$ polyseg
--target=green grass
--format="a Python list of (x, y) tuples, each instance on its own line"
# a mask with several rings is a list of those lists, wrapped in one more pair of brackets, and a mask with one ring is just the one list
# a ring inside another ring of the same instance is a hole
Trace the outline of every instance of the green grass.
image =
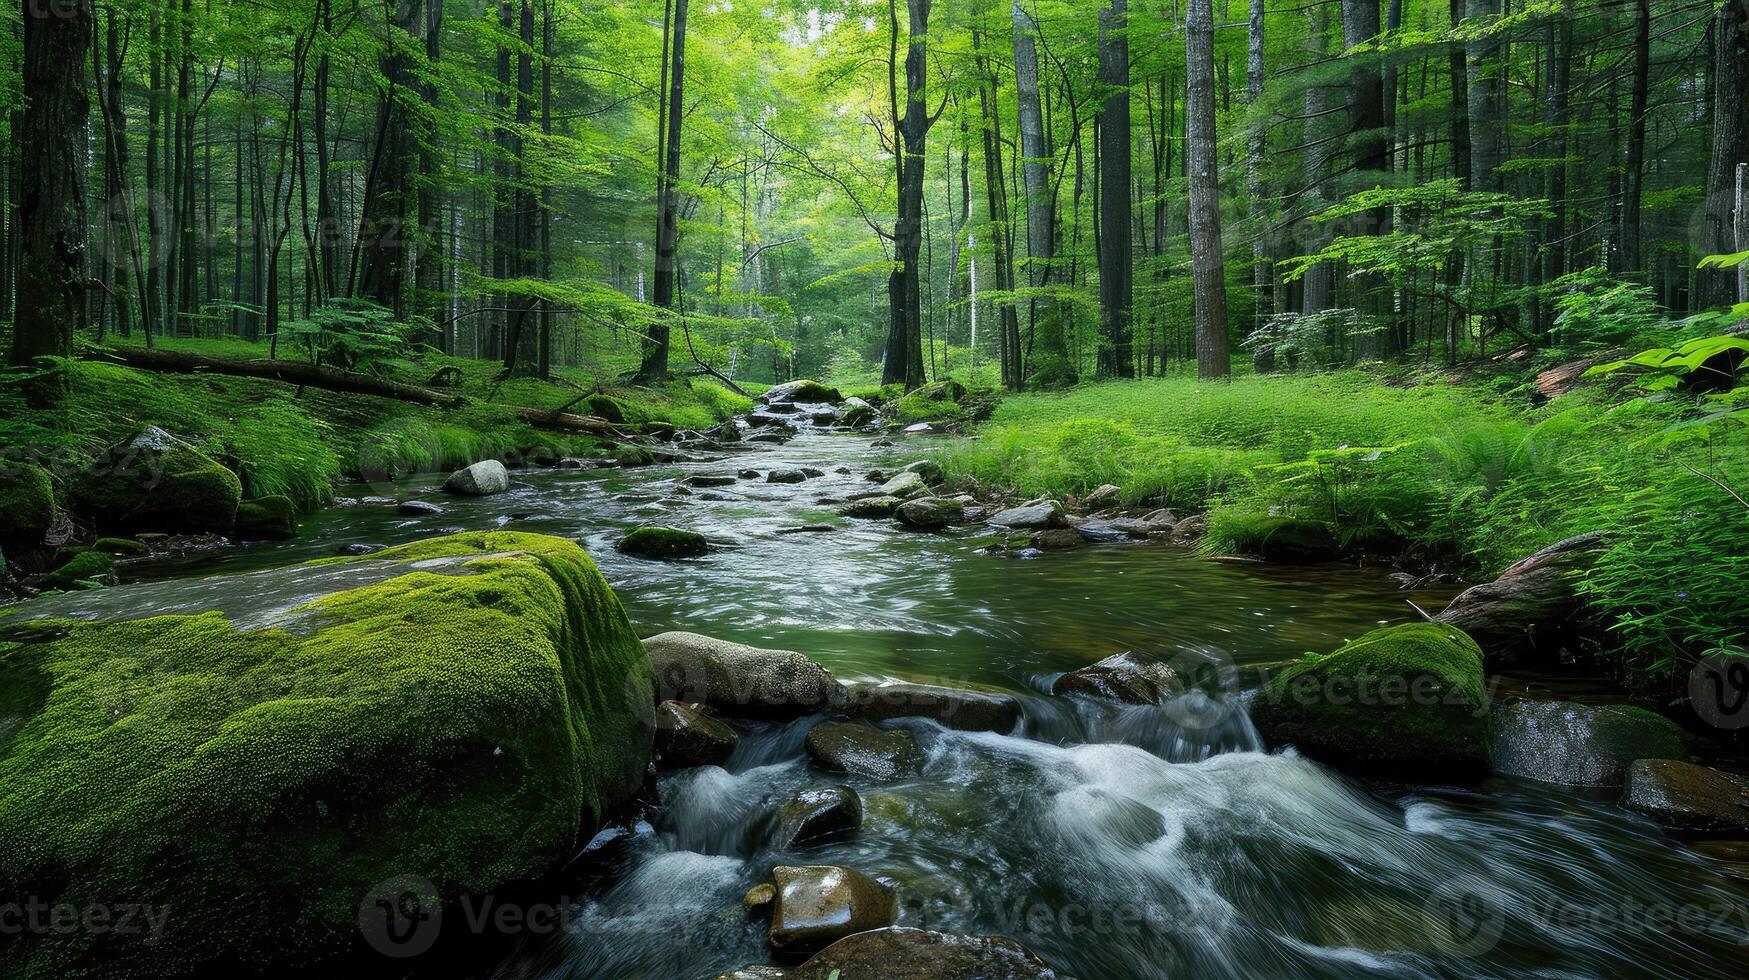
[(1744, 642), (1749, 622), (1749, 509), (1724, 488), (1749, 496), (1749, 434), (1732, 418), (1703, 422), (1729, 404), (1665, 395), (1649, 396), (1612, 385), (1586, 386), (1539, 410), (1508, 380), (1454, 384), (1442, 376), (1386, 378), (1354, 371), (1314, 376), (1242, 376), (1227, 384), (1205, 385), (1186, 377), (1090, 385), (1063, 393), (1010, 396), (976, 437), (942, 452), (947, 473), (1029, 497), (1081, 495), (1106, 482), (1118, 485), (1128, 505), (1210, 513), (1209, 552), (1256, 551), (1257, 528), (1286, 517), (1329, 525), (1345, 555), (1388, 555), (1484, 578), (1547, 544), (1587, 530), (1611, 531), (1611, 546), (1583, 587), (1613, 633), (1621, 674), (1630, 681), (1658, 687), (1682, 674), (1694, 657)]

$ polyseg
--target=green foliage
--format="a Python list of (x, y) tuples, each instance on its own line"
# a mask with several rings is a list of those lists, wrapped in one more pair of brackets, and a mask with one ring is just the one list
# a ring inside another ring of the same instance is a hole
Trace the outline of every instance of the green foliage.
[(28, 462), (16, 462), (0, 459), (0, 544), (32, 546), (38, 543), (53, 524), (56, 514), (54, 489), (50, 476), (41, 466)]
[(1736, 384), (1739, 369), (1749, 354), (1749, 339), (1736, 336), (1718, 336), (1695, 339), (1672, 348), (1654, 348), (1625, 359), (1598, 365), (1587, 370), (1586, 377), (1630, 374), (1644, 388), (1655, 391), (1670, 390), (1681, 385), (1690, 389), (1727, 390)]
[[(443, 899), (491, 890), (541, 874), (574, 854), (608, 808), (640, 784), (651, 742), (646, 713), (652, 692), (646, 659), (624, 611), (588, 557), (572, 542), (529, 534), (489, 533), (434, 539), (384, 552), (361, 562), (395, 577), (324, 597), (291, 614), (298, 627), (239, 630), (219, 614), (174, 615), (111, 623), (52, 622), (12, 630), (0, 645), (0, 714), (15, 721), (0, 730), (1, 881), (78, 908), (122, 896), (170, 912), (159, 941), (144, 943), (87, 930), (29, 935), (0, 947), (0, 971), (9, 976), (182, 976), (264, 962), (293, 963), (342, 951), (357, 937), (360, 898), (396, 874), (431, 880)], [(410, 570), (415, 559), (448, 559), (443, 569)]]
[(306, 318), (281, 323), (279, 330), (283, 342), (301, 348), (311, 363), (381, 376), (394, 368), (408, 366), (409, 358), (417, 348), (414, 338), (430, 329), (427, 324), (396, 322), (392, 311), (365, 300), (340, 298), (328, 305), (316, 309)]
[(1590, 267), (1558, 279), (1552, 284), (1556, 314), (1553, 337), (1567, 348), (1583, 350), (1616, 345), (1656, 328), (1664, 321), (1663, 311), (1653, 297), (1652, 290), (1643, 284), (1616, 279), (1600, 267)]

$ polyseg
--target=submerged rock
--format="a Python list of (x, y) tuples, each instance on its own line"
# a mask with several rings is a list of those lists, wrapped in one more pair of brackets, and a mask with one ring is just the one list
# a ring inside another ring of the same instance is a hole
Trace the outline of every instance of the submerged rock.
[(990, 523), (1010, 528), (1023, 529), (1062, 528), (1068, 526), (1065, 512), (1060, 504), (1053, 500), (1043, 500), (999, 511), (990, 518)]
[(799, 468), (780, 468), (766, 473), (765, 482), (773, 484), (798, 484), (804, 482), (808, 479), (808, 475)]
[(850, 501), (838, 509), (837, 515), (852, 518), (887, 518), (894, 515), (903, 501), (893, 496), (874, 496)]
[(1041, 530), (1034, 532), (1029, 539), (1030, 546), (1037, 549), (1049, 551), (1058, 550), (1069, 550), (1085, 546), (1088, 542), (1078, 529), (1065, 527)]
[(658, 692), (665, 699), (702, 703), (723, 714), (763, 717), (794, 717), (823, 711), (843, 704), (843, 690), (830, 672), (802, 654), (791, 651), (762, 649), (686, 632), (666, 632), (643, 641), (655, 670)]
[(785, 415), (769, 411), (757, 411), (749, 414), (745, 417), (748, 424), (757, 429), (770, 429), (792, 434), (796, 431), (794, 422)]
[(1595, 787), (1622, 786), (1629, 766), (1637, 759), (1687, 759), (1687, 735), (1672, 721), (1645, 709), (1627, 706), (1592, 706), (1560, 701), (1543, 702), (1524, 701), (1493, 707), (1494, 770), (1508, 775), (1563, 785)]
[(615, 546), (618, 551), (632, 556), (653, 559), (671, 559), (703, 556), (712, 551), (708, 541), (701, 533), (663, 527), (639, 527), (630, 532)]
[(787, 849), (845, 839), (861, 826), (863, 815), (862, 801), (857, 793), (849, 787), (839, 786), (800, 790), (782, 804), (777, 813), (777, 825), (772, 844), (776, 847)]
[(1093, 664), (1064, 674), (1053, 683), (1052, 693), (1057, 695), (1080, 694), (1124, 704), (1139, 705), (1159, 705), (1183, 693), (1184, 684), (1172, 667), (1160, 659), (1126, 651), (1103, 659)]
[(509, 473), (503, 463), (496, 460), (484, 460), (454, 472), (447, 478), (442, 488), (445, 493), (467, 496), (488, 496), (506, 492), (510, 487)]
[(235, 532), (238, 537), (247, 540), (283, 540), (295, 538), (297, 531), (297, 506), (292, 500), (284, 496), (270, 496), (243, 502), (238, 507)]
[(731, 486), (737, 482), (737, 477), (729, 474), (696, 474), (687, 478), (686, 482), (690, 487), (701, 488)]
[(397, 503), (397, 513), (406, 516), (432, 516), (442, 514), (444, 509), (440, 506), (426, 501), (412, 500)]
[(1607, 544), (1603, 533), (1589, 533), (1558, 542), (1512, 565), (1494, 581), (1472, 587), (1455, 598), (1434, 619), (1467, 631), (1481, 646), (1490, 663), (1517, 663), (1541, 654), (1545, 660), (1581, 633), (1577, 619), (1583, 604), (1577, 592), (1578, 580)]
[[(26, 931), (0, 946), (0, 975), (156, 977), (235, 974), (243, 963), (297, 967), (347, 951), (366, 930), (394, 928), (373, 900), (398, 901), (408, 880), (425, 908), (506, 888), (553, 871), (596, 831), (604, 811), (626, 800), (642, 783), (651, 745), (649, 667), (625, 612), (587, 555), (570, 540), (496, 531), (431, 539), (357, 559), (325, 559), (381, 579), (315, 600), (284, 615), (286, 628), (238, 628), (221, 612), (90, 623), (60, 622), (60, 635), (41, 643), (0, 642), (0, 699), (16, 721), (0, 740), (0, 836), (21, 846), (0, 847), (0, 882), (25, 883), (50, 907), (109, 907), (118, 897), (167, 914), (152, 943), (116, 930)], [(126, 684), (114, 684), (117, 651), (132, 664)], [(235, 590), (256, 588), (248, 575), (236, 577)]]
[(353, 557), (360, 557), (377, 553), (386, 550), (387, 546), (378, 544), (358, 543), (340, 545), (335, 552), (336, 556)]
[(987, 693), (934, 685), (911, 683), (858, 683), (848, 685), (848, 711), (852, 716), (873, 721), (881, 721), (902, 717), (922, 717), (931, 718), (946, 727), (966, 731), (989, 731), (1005, 734), (1012, 731), (1020, 720), (1021, 713), (1019, 701), (1010, 695)]
[(897, 508), (895, 515), (902, 526), (919, 530), (940, 530), (965, 519), (965, 508), (962, 502), (952, 498), (926, 497), (905, 502)]
[(1728, 773), (1683, 761), (1656, 759), (1635, 761), (1628, 769), (1621, 804), (1667, 826), (1684, 830), (1727, 831), (1749, 830), (1749, 776)]
[(880, 780), (892, 780), (911, 771), (915, 765), (916, 745), (911, 733), (902, 729), (887, 730), (879, 729), (865, 721), (849, 722), (823, 722), (815, 725), (806, 736), (805, 747), (811, 757), (826, 768)]
[(99, 528), (174, 533), (231, 530), (241, 498), (241, 484), (236, 475), (185, 441), (153, 425), (113, 447), (91, 464), (73, 484), (71, 496), (76, 508), (88, 515)]
[(778, 866), (772, 870), (777, 892), (769, 934), (771, 949), (780, 957), (798, 959), (812, 954), (847, 936), (892, 925), (897, 920), (897, 897), (891, 888), (858, 871), (838, 866)]
[(643, 447), (632, 445), (618, 446), (614, 451), (613, 458), (615, 465), (624, 468), (635, 468), (651, 466), (657, 461), (654, 454)]
[(1474, 641), (1455, 628), (1433, 623), (1415, 623), (1376, 629), (1326, 656), (1310, 657), (1275, 674), (1252, 702), (1252, 720), (1271, 747), (1293, 744), (1305, 754), (1335, 767), (1426, 782), (1471, 778), (1488, 770), (1491, 748), (1490, 708), (1484, 684), (1481, 653)]
[(1062, 977), (1019, 942), (1004, 937), (955, 935), (913, 928), (893, 927), (858, 933), (837, 941), (786, 975), (789, 980), (1058, 980)]
[(655, 752), (664, 763), (676, 768), (719, 764), (729, 757), (739, 740), (737, 734), (725, 724), (702, 713), (696, 706), (674, 701), (663, 701), (656, 710)]

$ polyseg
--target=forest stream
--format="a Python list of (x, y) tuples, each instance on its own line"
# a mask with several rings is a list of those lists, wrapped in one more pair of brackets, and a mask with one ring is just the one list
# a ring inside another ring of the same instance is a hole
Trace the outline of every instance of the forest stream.
[[(657, 804), (624, 828), (605, 831), (551, 892), (566, 899), (565, 929), (419, 972), (421, 976), (705, 978), (767, 957), (763, 925), (742, 915), (740, 897), (778, 864), (836, 864), (867, 870), (899, 886), (901, 925), (1017, 937), (1055, 968), (1077, 977), (1494, 976), (1718, 976), (1749, 940), (1741, 886), (1715, 863), (1598, 796), (1498, 778), (1466, 790), (1358, 782), (1296, 755), (1266, 753), (1243, 710), (1246, 693), (1271, 666), (1416, 615), (1386, 570), (1209, 561), (1161, 544), (1116, 544), (1025, 556), (982, 554), (979, 526), (928, 535), (836, 516), (832, 501), (869, 488), (866, 472), (914, 457), (914, 446), (880, 447), (869, 436), (805, 431), (791, 442), (722, 460), (634, 469), (517, 471), (512, 492), (478, 499), (439, 498), (430, 477), (340, 488), (349, 502), (306, 518), (298, 539), (156, 567), (151, 581), (33, 601), (29, 612), (111, 617), (218, 608), (245, 624), (255, 612), (293, 607), (368, 567), (295, 568), (351, 544), (396, 544), (450, 531), (509, 527), (578, 539), (600, 565), (643, 635), (674, 629), (809, 654), (843, 679), (899, 678), (1020, 694), (1025, 717), (1015, 734), (966, 733), (907, 719), (922, 749), (921, 775), (892, 783), (826, 774), (810, 766), (801, 742), (813, 719), (753, 724), (726, 764), (662, 773)], [(1055, 676), (1128, 648), (1162, 655), (1203, 686), (1166, 707), (1120, 707), (1048, 696)], [(767, 846), (771, 803), (804, 786), (848, 784), (862, 795), (867, 816), (855, 839), (791, 852)], [(696, 529), (720, 546), (708, 558), (654, 562), (618, 554), (612, 545), (627, 528), (648, 522)], [(688, 475), (808, 466), (826, 473), (803, 483), (679, 489)], [(440, 500), (439, 515), (403, 517), (388, 499)]]

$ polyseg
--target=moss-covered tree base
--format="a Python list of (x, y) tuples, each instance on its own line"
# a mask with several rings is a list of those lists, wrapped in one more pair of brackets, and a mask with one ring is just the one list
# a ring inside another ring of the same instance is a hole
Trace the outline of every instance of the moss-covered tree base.
[(432, 539), (348, 561), (395, 563), (391, 578), (309, 602), (269, 628), (238, 630), (218, 612), (92, 624), (58, 621), (13, 625), (0, 634), (0, 859), (0, 899), (33, 898), (59, 907), (127, 903), (166, 911), (161, 934), (77, 931), (26, 935), (0, 945), (0, 975), (58, 977), (252, 973), (265, 961), (290, 967), (317, 962), (358, 942), (361, 904), (384, 882), (406, 874), (429, 881), (440, 898), (485, 892), (541, 874), (573, 854), (608, 807), (627, 798), (640, 783), (650, 750), (652, 694), (648, 660), (619, 603), (588, 557), (571, 541), (500, 531)]

